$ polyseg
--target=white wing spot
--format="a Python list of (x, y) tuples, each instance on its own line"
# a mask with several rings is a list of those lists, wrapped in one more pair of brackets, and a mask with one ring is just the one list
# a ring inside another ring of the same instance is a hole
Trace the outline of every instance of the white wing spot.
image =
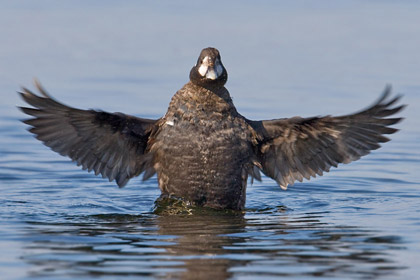
[(170, 126), (174, 126), (174, 122), (172, 121), (168, 121), (170, 120), (167, 121), (164, 123)]

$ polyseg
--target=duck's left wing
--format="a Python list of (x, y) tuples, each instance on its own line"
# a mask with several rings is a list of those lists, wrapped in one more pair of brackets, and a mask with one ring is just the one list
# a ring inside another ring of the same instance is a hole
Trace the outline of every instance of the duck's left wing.
[(119, 113), (109, 113), (101, 111), (76, 109), (65, 105), (55, 100), (36, 82), (37, 87), (42, 96), (39, 96), (24, 88), (20, 93), (23, 99), (35, 108), (20, 107), (23, 112), (34, 117), (23, 122), (32, 126), (29, 131), (34, 133), (39, 140), (56, 152), (69, 157), (78, 164), (89, 171), (94, 170), (96, 175), (100, 174), (111, 181), (115, 180), (120, 187), (124, 186), (131, 178), (145, 171), (148, 176), (153, 175), (153, 171), (151, 156), (147, 154), (146, 148), (150, 135), (155, 128), (156, 120), (139, 118)]
[(389, 126), (397, 123), (403, 118), (386, 118), (404, 109), (404, 105), (391, 108), (402, 96), (389, 99), (391, 88), (387, 87), (382, 96), (370, 107), (357, 113), (338, 117), (331, 116), (307, 118), (296, 117), (284, 119), (257, 121), (250, 121), (251, 126), (260, 134), (261, 139), (257, 151), (257, 157), (264, 173), (275, 180), (284, 189), (293, 184), (296, 180), (300, 181), (323, 174), (324, 170), (328, 172), (331, 166), (337, 167), (338, 163), (348, 163), (356, 160), (374, 150), (379, 148), (381, 143), (389, 141), (384, 135), (394, 133), (398, 130)]

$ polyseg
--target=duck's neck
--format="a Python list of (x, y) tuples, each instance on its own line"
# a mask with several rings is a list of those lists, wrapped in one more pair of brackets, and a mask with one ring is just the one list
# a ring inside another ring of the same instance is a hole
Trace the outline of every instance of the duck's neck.
[(214, 88), (212, 89), (201, 87), (189, 82), (180, 90), (175, 94), (171, 101), (170, 105), (170, 109), (177, 111), (181, 110), (185, 113), (191, 113), (199, 111), (203, 113), (205, 112), (212, 113), (210, 112), (228, 114), (236, 113), (236, 109), (233, 104), (232, 100), (228, 91), (225, 87)]

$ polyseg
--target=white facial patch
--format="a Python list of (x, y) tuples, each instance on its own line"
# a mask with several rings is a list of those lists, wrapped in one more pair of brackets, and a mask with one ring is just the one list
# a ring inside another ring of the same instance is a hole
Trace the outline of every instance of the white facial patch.
[(198, 71), (200, 75), (204, 77), (206, 75), (208, 68), (208, 66), (203, 64), (199, 67)]
[(218, 78), (222, 73), (223, 72), (223, 68), (221, 64), (219, 59), (217, 57), (213, 67), (209, 67), (209, 61), (210, 59), (207, 55), (203, 60), (198, 70), (199, 74), (204, 77), (204, 76), (208, 79), (214, 80)]
[(216, 75), (218, 77), (222, 74), (223, 70), (223, 68), (219, 60), (220, 59), (216, 59), (215, 63)]
[(216, 58), (216, 60), (214, 64), (214, 68), (212, 68), (207, 72), (206, 77), (207, 78), (213, 80), (217, 79), (222, 73), (223, 72), (223, 68), (218, 58)]
[(200, 66), (198, 70), (199, 74), (204, 77), (204, 75), (205, 77), (208, 70), (209, 64), (209, 59), (210, 59), (207, 55), (203, 60), (201, 65)]
[(174, 122), (173, 121), (169, 121), (169, 120), (165, 122), (166, 124), (170, 126), (174, 126)]
[(218, 76), (215, 70), (213, 69), (211, 69), (207, 72), (206, 77), (207, 78), (213, 80), (215, 80)]

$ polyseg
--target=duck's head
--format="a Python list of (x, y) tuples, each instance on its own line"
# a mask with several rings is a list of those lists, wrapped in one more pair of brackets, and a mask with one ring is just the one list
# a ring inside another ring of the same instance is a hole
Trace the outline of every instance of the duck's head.
[(226, 82), (228, 77), (227, 72), (222, 63), (220, 55), (218, 50), (214, 48), (209, 47), (202, 50), (195, 66), (191, 69), (190, 74), (190, 78), (191, 82), (197, 85), (205, 87), (222, 87)]

